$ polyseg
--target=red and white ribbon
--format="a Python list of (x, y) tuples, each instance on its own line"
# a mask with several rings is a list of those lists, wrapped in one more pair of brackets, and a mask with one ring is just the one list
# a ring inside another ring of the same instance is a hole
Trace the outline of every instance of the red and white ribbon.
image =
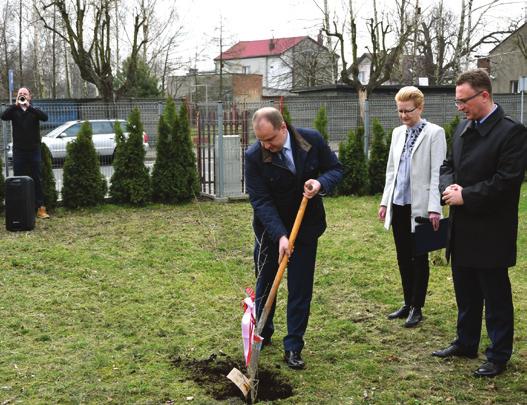
[(242, 336), (244, 347), (244, 354), (247, 366), (249, 365), (252, 351), (252, 346), (254, 339), (262, 339), (258, 336), (254, 337), (254, 329), (256, 324), (255, 307), (255, 293), (253, 289), (247, 286), (246, 291), (247, 297), (243, 301), (243, 307), (244, 313), (241, 324), (242, 330)]

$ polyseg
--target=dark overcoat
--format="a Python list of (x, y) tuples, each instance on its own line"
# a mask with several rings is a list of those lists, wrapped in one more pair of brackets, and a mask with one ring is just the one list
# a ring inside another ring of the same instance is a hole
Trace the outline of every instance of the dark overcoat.
[(321, 184), (321, 192), (311, 199), (307, 206), (306, 212), (298, 236), (299, 240), (312, 240), (318, 238), (326, 228), (326, 219), (321, 194), (331, 192), (342, 177), (342, 167), (335, 154), (316, 130), (297, 128), (288, 125), (295, 166), (296, 174), (291, 172), (277, 154), (264, 149), (258, 141), (248, 148), (245, 155), (245, 171), (246, 187), (249, 198), (254, 210), (253, 227), (257, 238), (264, 236), (277, 243), (281, 236), (288, 236), (293, 224), (302, 198), (304, 183), (309, 179), (317, 179)]
[(441, 194), (449, 184), (457, 184), (463, 187), (462, 194), (464, 205), (450, 207), (450, 231), (447, 254), (451, 259), (454, 266), (477, 268), (507, 268), (516, 264), (516, 245), (518, 226), (518, 205), (521, 187), (527, 164), (527, 129), (522, 125), (506, 115), (499, 105), (496, 110), (481, 124), (476, 126), (473, 121), (463, 120), (457, 127), (453, 136), (451, 153), (440, 169), (440, 182), (439, 186)]

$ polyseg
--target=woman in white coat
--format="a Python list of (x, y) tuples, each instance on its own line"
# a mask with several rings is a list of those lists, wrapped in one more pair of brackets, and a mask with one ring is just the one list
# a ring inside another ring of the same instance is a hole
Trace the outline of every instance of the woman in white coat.
[(413, 242), (416, 217), (428, 217), (436, 231), (439, 227), (439, 222), (441, 215), (440, 195), (438, 187), (439, 179), (439, 169), (445, 158), (446, 152), (446, 143), (444, 129), (421, 118), (424, 105), (424, 97), (422, 92), (414, 86), (408, 86), (400, 89), (395, 98), (397, 109), (402, 125), (394, 129), (387, 164), (385, 186), (378, 214), (386, 229), (392, 226), (404, 296), (404, 305), (396, 311), (388, 315), (389, 319), (406, 318), (404, 326), (409, 327), (416, 326), (422, 319), (422, 308), (425, 302), (429, 276), (428, 254), (417, 256), (413, 254)]

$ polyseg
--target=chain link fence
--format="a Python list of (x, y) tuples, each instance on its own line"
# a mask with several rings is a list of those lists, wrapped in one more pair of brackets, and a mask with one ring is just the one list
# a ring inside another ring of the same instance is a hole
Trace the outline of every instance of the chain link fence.
[[(247, 147), (256, 140), (251, 123), (252, 116), (257, 109), (270, 105), (280, 109), (282, 104), (276, 101), (263, 101), (258, 103), (202, 103), (188, 104), (192, 140), (195, 145), (196, 157), (202, 193), (216, 198), (239, 197), (245, 195), (244, 170), (244, 153)], [(129, 101), (112, 103), (92, 102), (73, 102), (59, 100), (55, 101), (36, 101), (35, 105), (48, 114), (49, 120), (41, 124), (41, 135), (46, 135), (55, 128), (68, 121), (127, 119), (133, 108), (139, 108), (145, 132), (146, 166), (151, 169), (155, 161), (158, 123), (165, 105), (164, 101)], [(329, 142), (332, 149), (337, 151), (339, 143), (346, 139), (350, 129), (356, 130), (360, 122), (360, 111), (357, 97), (300, 98), (296, 97), (283, 101), (290, 113), (292, 124), (297, 127), (313, 127), (315, 118), (320, 108), (325, 107), (328, 119)], [(370, 144), (372, 119), (378, 119), (388, 135), (400, 124), (393, 97), (385, 95), (374, 95), (369, 99), (365, 123), (365, 148)], [(451, 96), (440, 94), (426, 96), (423, 117), (432, 122), (442, 126), (448, 123), (458, 114)], [(497, 94), (494, 98), (510, 116), (517, 120), (525, 119), (527, 111), (520, 94)], [(101, 149), (106, 151), (101, 158), (101, 171), (109, 181), (113, 172), (111, 152), (116, 145), (112, 134), (107, 134), (98, 141)], [(10, 123), (2, 121), (1, 145), (4, 175), (12, 175), (9, 146), (12, 136)], [(58, 191), (62, 189), (62, 160), (58, 158), (53, 167)], [(66, 133), (58, 140), (64, 150), (69, 139)], [(8, 107), (3, 103), (0, 107), (0, 114)], [(76, 133), (72, 131), (69, 138), (74, 139)]]

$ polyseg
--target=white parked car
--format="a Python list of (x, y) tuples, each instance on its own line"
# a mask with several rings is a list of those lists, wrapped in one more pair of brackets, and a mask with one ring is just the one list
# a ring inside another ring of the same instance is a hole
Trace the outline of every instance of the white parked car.
[[(93, 134), (92, 138), (97, 154), (102, 157), (113, 157), (116, 145), (114, 125), (117, 120), (120, 123), (122, 131), (126, 131), (126, 121), (118, 119), (100, 119), (96, 120), (87, 120), (91, 125)], [(68, 121), (51, 131), (42, 138), (42, 142), (46, 144), (54, 160), (64, 159), (66, 155), (66, 148), (68, 143), (75, 139), (80, 129), (83, 121)], [(148, 135), (143, 132), (143, 146), (146, 151), (149, 147), (148, 140)], [(12, 161), (12, 143), (8, 144), (8, 159)], [(127, 131), (123, 135), (128, 136)]]

